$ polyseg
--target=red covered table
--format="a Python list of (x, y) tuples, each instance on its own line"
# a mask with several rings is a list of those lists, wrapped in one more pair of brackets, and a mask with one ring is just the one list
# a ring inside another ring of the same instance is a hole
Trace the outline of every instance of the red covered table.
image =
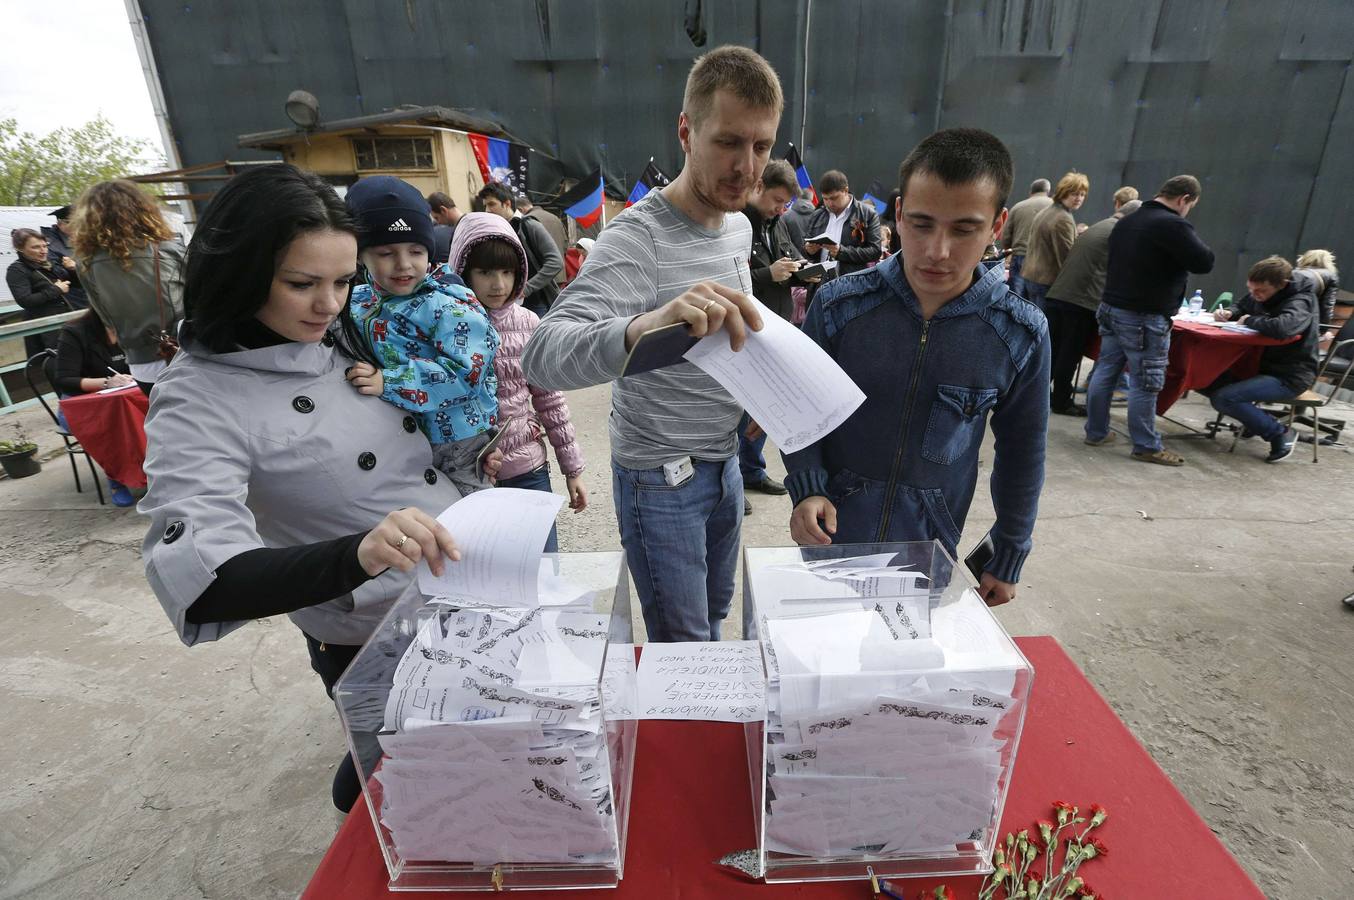
[[(1167, 368), (1164, 385), (1157, 398), (1156, 415), (1163, 415), (1188, 391), (1206, 388), (1224, 373), (1230, 372), (1241, 379), (1257, 375), (1261, 356), (1265, 347), (1280, 345), (1298, 340), (1298, 336), (1285, 340), (1272, 339), (1258, 334), (1244, 334), (1199, 322), (1173, 320)], [(1087, 357), (1099, 359), (1100, 337), (1094, 334), (1087, 345)]]
[(148, 408), (148, 398), (137, 386), (108, 393), (91, 393), (61, 399), (60, 406), (70, 432), (110, 478), (132, 488), (146, 488), (147, 481), (142, 469), (146, 448), (144, 421)]
[[(1035, 669), (1034, 686), (1002, 826), (1002, 835), (1049, 816), (1052, 800), (1061, 799), (1084, 808), (1097, 801), (1108, 809), (1111, 817), (1096, 833), (1109, 848), (1109, 855), (1084, 864), (1079, 874), (1111, 898), (1197, 897), (1259, 900), (1264, 896), (1051, 636), (1015, 639)], [(715, 861), (730, 852), (755, 846), (743, 726), (711, 722), (640, 722), (624, 879), (616, 890), (517, 892), (515, 896), (607, 900), (670, 898), (865, 898), (869, 892), (859, 881), (765, 885), (749, 881), (716, 867)], [(386, 888), (388, 878), (365, 803), (360, 802), (342, 826), (302, 897), (315, 899), (392, 897)], [(944, 878), (958, 900), (976, 898), (980, 878)], [(941, 882), (934, 879), (906, 879), (908, 898)]]

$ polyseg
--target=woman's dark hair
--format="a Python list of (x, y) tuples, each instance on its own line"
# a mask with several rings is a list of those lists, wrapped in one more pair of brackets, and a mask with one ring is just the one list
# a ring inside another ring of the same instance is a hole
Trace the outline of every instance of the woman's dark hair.
[(21, 250), (28, 241), (34, 238), (45, 240), (47, 239), (37, 230), (25, 227), (12, 229), (11, 234), (12, 243), (15, 250)]
[(506, 270), (514, 272), (514, 285), (511, 297), (516, 298), (523, 288), (522, 279), (522, 264), (517, 252), (506, 239), (496, 238), (488, 238), (479, 241), (473, 245), (466, 257), (461, 273), (463, 279), (469, 285), (469, 270), (476, 269), (488, 271)]
[(185, 333), (214, 353), (227, 352), (236, 348), (235, 327), (254, 317), (268, 299), (277, 266), (289, 244), (299, 236), (312, 231), (335, 230), (356, 235), (357, 227), (332, 187), (317, 176), (285, 163), (252, 168), (232, 178), (214, 197), (199, 221), (188, 249), (184, 280)]
[(100, 344), (108, 345), (107, 334), (107, 327), (96, 311), (92, 307), (87, 309), (84, 315), (78, 317), (69, 324)]

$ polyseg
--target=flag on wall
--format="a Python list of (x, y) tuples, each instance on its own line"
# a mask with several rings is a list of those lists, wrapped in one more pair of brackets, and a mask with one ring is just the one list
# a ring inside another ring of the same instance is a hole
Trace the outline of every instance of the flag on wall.
[(652, 190), (663, 187), (669, 184), (671, 179), (656, 166), (651, 157), (643, 172), (631, 192), (625, 205), (628, 207), (639, 201)]
[(807, 188), (810, 192), (812, 201), (815, 206), (819, 205), (819, 200), (811, 179), (798, 151), (791, 143), (784, 158), (795, 170), (798, 183), (801, 188)]
[(599, 168), (581, 180), (572, 188), (560, 196), (559, 201), (565, 208), (565, 213), (576, 220), (580, 227), (591, 227), (602, 215), (604, 199), (603, 179)]
[(875, 179), (869, 186), (862, 199), (872, 203), (879, 215), (883, 216), (887, 210), (887, 202), (879, 197), (880, 194), (886, 194), (880, 181)]
[(527, 190), (530, 151), (528, 147), (502, 139), (471, 133), (469, 139), (482, 177), (486, 184), (493, 181), (505, 184), (518, 194), (525, 194)]

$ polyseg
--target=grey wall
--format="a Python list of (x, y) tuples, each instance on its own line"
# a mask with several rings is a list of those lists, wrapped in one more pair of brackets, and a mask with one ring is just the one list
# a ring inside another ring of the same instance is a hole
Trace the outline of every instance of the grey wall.
[(1266, 255), (1327, 246), (1354, 266), (1354, 244), (1347, 205), (1354, 197), (1354, 90), (1349, 69), (1354, 50), (1354, 4), (1344, 0), (657, 0), (290, 0), (282, 4), (260, 0), (140, 0), (185, 164), (258, 156), (235, 148), (235, 135), (289, 126), (280, 108), (288, 91), (302, 86), (320, 97), (322, 116), (330, 119), (378, 112), (398, 104), (440, 104), (475, 109), (561, 161), (561, 167), (535, 166), (536, 187), (549, 191), (561, 173), (578, 176), (600, 163), (611, 179), (628, 187), (652, 155), (670, 175), (681, 167), (674, 128), (686, 72), (700, 51), (687, 32), (704, 33), (705, 48), (728, 42), (753, 46), (769, 58), (781, 75), (788, 98), (780, 138), (800, 145), (811, 173), (842, 167), (860, 191), (876, 178), (891, 186), (903, 154), (937, 126), (983, 126), (1005, 139), (1016, 160), (1017, 197), (1031, 179), (1077, 169), (1090, 176), (1093, 191), (1081, 215), (1088, 222), (1109, 214), (1113, 189), (1131, 183), (1148, 196), (1168, 176), (1187, 171), (1202, 178), (1206, 193), (1191, 218), (1219, 256), (1216, 271), (1197, 285), (1211, 293), (1240, 286), (1249, 263)]

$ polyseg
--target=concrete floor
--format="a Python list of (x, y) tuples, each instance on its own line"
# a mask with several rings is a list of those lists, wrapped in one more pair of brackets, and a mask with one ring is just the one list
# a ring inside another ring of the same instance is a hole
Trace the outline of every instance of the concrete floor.
[[(1019, 599), (998, 613), (1013, 634), (1053, 634), (1270, 897), (1344, 899), (1354, 894), (1354, 696), (1349, 679), (1354, 616), (1337, 602), (1354, 587), (1348, 536), (1354, 523), (1354, 458), (1343, 449), (1323, 448), (1320, 465), (1311, 464), (1309, 445), (1282, 466), (1263, 465), (1257, 443), (1172, 442), (1190, 461), (1178, 470), (1133, 463), (1124, 448), (1085, 448), (1077, 421), (1055, 416), (1050, 428), (1048, 474), (1035, 541)], [(342, 747), (338, 721), (309, 665), (301, 637), (285, 618), (257, 622), (221, 642), (188, 650), (180, 644), (143, 580), (138, 548), (145, 527), (134, 511), (98, 507), (92, 493), (76, 494), (65, 459), (55, 458), (33, 479), (0, 482), (0, 605), (6, 626), (0, 636), (0, 757), (7, 761), (0, 799), (0, 897), (121, 898), (292, 897), (303, 888), (337, 827), (327, 788)], [(588, 454), (591, 508), (560, 523), (564, 550), (617, 547), (606, 452), (607, 387), (572, 394), (574, 418)], [(787, 544), (788, 500), (752, 495), (755, 511), (745, 525), (745, 544)], [(992, 522), (984, 478), (961, 546), (968, 547)], [(1176, 406), (1176, 417), (1199, 424), (1209, 416), (1200, 398)], [(32, 411), (20, 415), (38, 431), (51, 429)]]

